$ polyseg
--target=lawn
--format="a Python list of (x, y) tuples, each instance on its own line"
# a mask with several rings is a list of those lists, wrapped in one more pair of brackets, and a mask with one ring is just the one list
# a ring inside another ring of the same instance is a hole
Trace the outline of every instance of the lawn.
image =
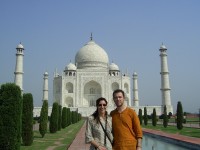
[[(80, 129), (84, 123), (85, 120), (83, 118), (82, 120), (75, 124), (73, 124), (62, 130), (57, 132), (53, 134), (48, 132), (45, 135), (43, 139), (38, 131), (34, 131), (34, 140), (32, 145), (30, 146), (21, 146), (21, 150), (46, 150), (47, 148), (54, 147), (54, 150), (66, 150), (69, 145), (71, 144), (77, 133)], [(142, 128), (146, 128), (150, 129), (159, 130), (165, 132), (177, 134), (199, 138), (200, 138), (200, 128), (191, 128), (185, 127), (181, 130), (179, 130), (175, 127), (177, 126), (167, 126), (167, 128), (164, 128), (163, 125), (158, 125), (155, 127), (150, 124), (146, 125), (148, 126), (144, 126), (143, 124)]]
[(152, 129), (154, 130), (158, 130), (169, 133), (177, 134), (193, 137), (200, 138), (200, 128), (195, 128), (185, 127), (184, 126), (182, 130), (178, 130), (176, 126), (167, 126), (167, 128), (164, 128), (163, 125), (159, 125), (153, 126), (150, 124), (146, 125), (148, 126), (142, 125), (142, 128)]
[(30, 146), (21, 146), (21, 150), (44, 150), (51, 147), (55, 147), (54, 150), (66, 150), (69, 145), (71, 144), (77, 133), (80, 129), (84, 123), (85, 119), (84, 121), (83, 119), (77, 123), (73, 124), (69, 126), (64, 129), (61, 129), (61, 131), (57, 131), (57, 132), (52, 134), (52, 133), (47, 132), (44, 137), (43, 139), (38, 131), (34, 131), (34, 140), (32, 145)]

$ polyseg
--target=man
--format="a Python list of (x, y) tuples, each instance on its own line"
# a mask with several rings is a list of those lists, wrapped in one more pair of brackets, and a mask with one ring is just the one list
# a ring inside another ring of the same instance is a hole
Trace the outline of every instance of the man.
[(139, 119), (137, 115), (133, 109), (127, 107), (124, 102), (125, 100), (125, 95), (123, 90), (118, 89), (113, 92), (113, 99), (117, 107), (115, 110), (111, 111), (112, 120), (113, 134), (114, 138), (113, 149), (116, 150), (142, 150), (142, 138), (143, 134), (142, 133), (142, 128), (141, 130)]

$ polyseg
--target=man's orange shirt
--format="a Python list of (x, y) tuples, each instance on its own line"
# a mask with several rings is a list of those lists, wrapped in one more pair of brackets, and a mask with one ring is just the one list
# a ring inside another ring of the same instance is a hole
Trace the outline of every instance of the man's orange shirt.
[(123, 112), (119, 113), (116, 109), (111, 112), (112, 119), (112, 123), (114, 140), (114, 146), (113, 148), (117, 150), (128, 150), (129, 148), (133, 150), (133, 146), (134, 147), (136, 148), (137, 140), (138, 138), (142, 138), (143, 135), (138, 116), (137, 115), (133, 109), (127, 107)]

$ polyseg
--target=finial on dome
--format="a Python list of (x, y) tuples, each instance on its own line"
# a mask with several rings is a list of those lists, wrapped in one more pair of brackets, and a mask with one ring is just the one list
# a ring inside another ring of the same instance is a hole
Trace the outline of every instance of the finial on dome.
[(90, 40), (92, 41), (93, 40), (92, 31), (91, 34)]
[(164, 45), (162, 41), (162, 46), (161, 44), (160, 49), (167, 49), (165, 45)]

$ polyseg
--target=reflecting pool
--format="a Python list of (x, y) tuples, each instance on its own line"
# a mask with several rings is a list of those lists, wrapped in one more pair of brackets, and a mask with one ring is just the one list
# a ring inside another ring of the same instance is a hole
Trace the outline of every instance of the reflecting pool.
[(149, 135), (144, 135), (142, 143), (142, 150), (190, 150), (187, 148), (185, 148), (181, 146), (170, 143), (160, 139), (161, 138), (156, 138)]

